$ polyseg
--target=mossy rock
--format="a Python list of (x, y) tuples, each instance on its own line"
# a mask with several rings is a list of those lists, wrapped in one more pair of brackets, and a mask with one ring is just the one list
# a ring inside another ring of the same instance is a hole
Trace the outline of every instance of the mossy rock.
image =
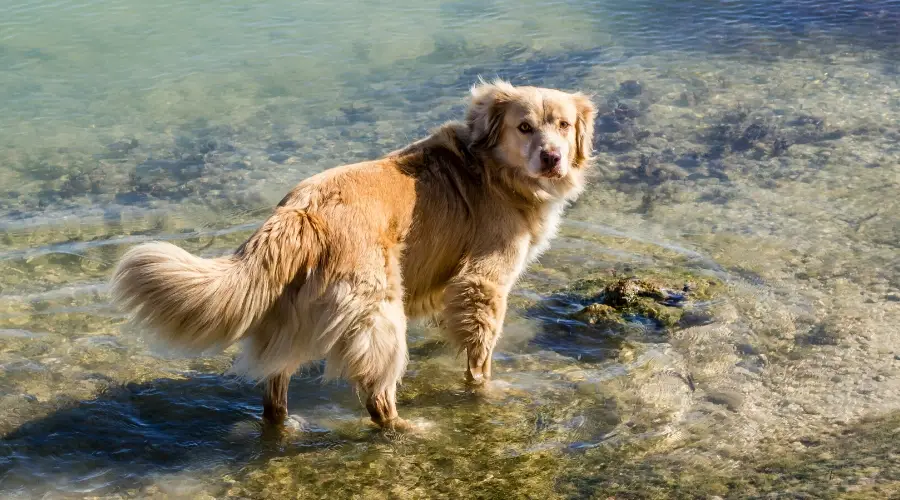
[(621, 314), (613, 307), (600, 303), (592, 303), (572, 315), (573, 319), (592, 325), (620, 326), (626, 323)]
[[(629, 270), (629, 274), (623, 277), (619, 272), (600, 272), (591, 274), (572, 283), (567, 289), (568, 293), (578, 295), (587, 300), (595, 299), (612, 284), (620, 283), (613, 289), (641, 291), (645, 294), (655, 295), (661, 290), (679, 290), (690, 294), (691, 300), (707, 300), (718, 294), (724, 287), (723, 281), (715, 277), (683, 270), (643, 270), (636, 272)], [(622, 281), (637, 281), (638, 288), (623, 286)]]
[(651, 320), (664, 328), (673, 328), (677, 326), (684, 315), (686, 303), (709, 300), (723, 288), (723, 283), (715, 278), (682, 272), (647, 271), (639, 274), (623, 277), (612, 274), (595, 275), (576, 281), (565, 292), (586, 306), (570, 316), (574, 319), (589, 324), (615, 327), (643, 319)]
[(615, 307), (629, 307), (636, 303), (642, 298), (648, 298), (661, 301), (666, 300), (669, 296), (659, 282), (651, 280), (632, 277), (615, 280), (607, 284), (604, 288), (602, 294), (602, 299), (605, 304)]

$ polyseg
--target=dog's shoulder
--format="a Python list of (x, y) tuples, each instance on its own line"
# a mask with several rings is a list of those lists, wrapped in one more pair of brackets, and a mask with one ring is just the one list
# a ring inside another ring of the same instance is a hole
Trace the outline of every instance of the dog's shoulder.
[(389, 155), (388, 158), (392, 160), (398, 169), (408, 175), (417, 179), (422, 190), (431, 196), (446, 199), (452, 204), (457, 200), (461, 202), (467, 213), (471, 216), (481, 192), (484, 177), (481, 162), (469, 151), (469, 128), (462, 122), (449, 122), (433, 130), (429, 136)]
[(468, 146), (468, 129), (464, 124), (457, 122), (449, 122), (435, 129), (426, 137), (388, 155), (413, 173), (433, 172), (447, 169), (463, 173), (473, 171), (477, 160), (471, 153)]

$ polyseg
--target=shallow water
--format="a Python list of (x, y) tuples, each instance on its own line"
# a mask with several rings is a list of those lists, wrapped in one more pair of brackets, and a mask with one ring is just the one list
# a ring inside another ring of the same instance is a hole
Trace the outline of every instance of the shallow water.
[[(824, 1), (430, 1), (371, 5), (367, 2), (156, 2), (76, 1), (0, 3), (0, 435), (0, 494), (6, 498), (150, 497), (155, 498), (354, 497), (358, 498), (511, 497), (754, 497), (771, 493), (818, 497), (883, 498), (900, 492), (900, 461), (893, 446), (900, 424), (900, 2), (894, 0)], [(260, 389), (224, 375), (235, 352), (187, 360), (154, 346), (109, 306), (105, 283), (116, 260), (131, 244), (155, 238), (174, 241), (204, 255), (220, 255), (239, 245), (289, 187), (313, 172), (395, 150), (463, 110), (465, 92), (479, 75), (591, 93), (602, 110), (597, 125), (598, 164), (590, 189), (571, 210), (555, 244), (518, 286), (496, 362), (497, 380), (490, 394), (473, 394), (463, 386), (462, 363), (431, 328), (415, 327), (410, 334), (411, 364), (400, 394), (400, 411), (426, 429), (419, 436), (384, 436), (370, 429), (358, 398), (344, 384), (321, 384), (318, 365), (294, 377), (289, 397), (295, 428), (273, 436), (259, 425)], [(610, 279), (615, 276), (660, 274), (716, 285), (708, 297), (689, 296), (668, 325), (636, 313), (624, 325), (588, 324), (575, 312), (595, 298), (579, 278)]]

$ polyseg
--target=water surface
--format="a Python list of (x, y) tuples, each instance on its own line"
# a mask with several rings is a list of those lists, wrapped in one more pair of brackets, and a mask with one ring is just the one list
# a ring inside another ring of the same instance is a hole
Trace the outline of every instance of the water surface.
[[(303, 2), (0, 1), (0, 433), (0, 491), (5, 498), (188, 498), (329, 497), (386, 498), (485, 497), (600, 498), (749, 497), (776, 493), (822, 497), (883, 498), (900, 491), (900, 463), (894, 450), (900, 403), (900, 2), (894, 0), (824, 1), (537, 1)], [(569, 211), (559, 239), (518, 286), (496, 362), (495, 392), (473, 395), (463, 384), (461, 361), (430, 327), (410, 331), (411, 365), (400, 395), (401, 412), (429, 429), (422, 436), (384, 436), (370, 429), (358, 398), (344, 384), (321, 384), (318, 365), (294, 377), (289, 398), (296, 429), (274, 435), (260, 427), (260, 390), (225, 374), (235, 352), (188, 360), (156, 347), (108, 304), (106, 282), (115, 262), (130, 245), (155, 238), (173, 241), (203, 255), (223, 255), (242, 242), (290, 187), (309, 175), (340, 164), (378, 157), (426, 134), (429, 128), (462, 115), (466, 90), (479, 76), (590, 93), (600, 109), (595, 144), (598, 160), (589, 190)], [(671, 325), (633, 314), (626, 325), (589, 324), (573, 313), (593, 300), (577, 280), (654, 274), (716, 284), (712, 296), (685, 301)]]

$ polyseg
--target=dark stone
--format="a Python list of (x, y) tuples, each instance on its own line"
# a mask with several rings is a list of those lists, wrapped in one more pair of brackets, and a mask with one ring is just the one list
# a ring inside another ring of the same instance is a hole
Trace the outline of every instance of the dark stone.
[(823, 130), (825, 121), (824, 118), (817, 117), (809, 115), (799, 115), (793, 119), (786, 122), (787, 125), (795, 127), (801, 127), (810, 125), (819, 130)]
[(360, 105), (355, 104), (339, 108), (350, 124), (359, 123), (373, 123), (377, 121), (377, 116), (372, 106), (368, 105)]
[(809, 333), (804, 336), (797, 338), (800, 342), (808, 345), (823, 346), (832, 346), (839, 345), (846, 332), (842, 331), (834, 325), (826, 322), (818, 325), (812, 329)]
[(732, 411), (737, 412), (742, 405), (745, 398), (743, 394), (735, 391), (713, 391), (708, 393), (706, 399), (712, 403), (724, 406)]
[(70, 197), (87, 193), (92, 190), (92, 181), (89, 175), (81, 172), (70, 174), (60, 189), (60, 195), (66, 197)]
[(790, 143), (786, 139), (782, 137), (777, 137), (773, 143), (772, 152), (772, 156), (780, 156), (787, 152), (788, 148), (790, 147)]
[(696, 168), (701, 164), (700, 155), (694, 152), (686, 153), (686, 154), (674, 161), (674, 163), (680, 167), (685, 168)]
[(136, 138), (127, 139), (118, 141), (108, 145), (107, 144), (107, 148), (110, 152), (115, 153), (125, 154), (135, 149), (139, 146), (139, 142)]
[(159, 180), (168, 179), (183, 181), (194, 179), (200, 177), (203, 173), (205, 167), (202, 156), (195, 155), (187, 156), (180, 160), (148, 160), (136, 166), (135, 173), (135, 179)]
[(281, 152), (275, 153), (269, 155), (268, 159), (273, 162), (281, 164), (291, 158), (290, 154)]
[(836, 130), (827, 133), (821, 136), (820, 140), (835, 140), (843, 138), (846, 134), (846, 132), (841, 130)]
[(757, 355), (759, 352), (755, 347), (750, 344), (746, 343), (740, 343), (735, 346), (737, 352), (742, 355), (746, 356), (753, 355)]
[(147, 201), (149, 198), (147, 194), (142, 192), (130, 191), (132, 192), (118, 193), (115, 196), (116, 202), (125, 205), (129, 205), (141, 203)]
[(299, 149), (302, 145), (298, 142), (294, 140), (283, 140), (275, 143), (270, 146), (269, 151), (276, 151), (295, 150)]
[(618, 103), (613, 111), (613, 114), (617, 120), (623, 120), (636, 118), (640, 116), (640, 111), (631, 107), (624, 103)]
[(766, 137), (768, 133), (767, 128), (760, 124), (755, 123), (748, 126), (739, 137), (732, 141), (731, 148), (735, 151), (745, 151), (751, 148), (758, 141)]
[(621, 83), (619, 87), (619, 93), (623, 96), (629, 98), (633, 98), (639, 96), (643, 91), (643, 87), (640, 81), (634, 80), (628, 80)]
[(605, 116), (601, 116), (598, 120), (596, 127), (597, 132), (604, 133), (614, 133), (619, 132), (622, 128), (622, 124), (617, 120), (615, 116), (609, 115)]

